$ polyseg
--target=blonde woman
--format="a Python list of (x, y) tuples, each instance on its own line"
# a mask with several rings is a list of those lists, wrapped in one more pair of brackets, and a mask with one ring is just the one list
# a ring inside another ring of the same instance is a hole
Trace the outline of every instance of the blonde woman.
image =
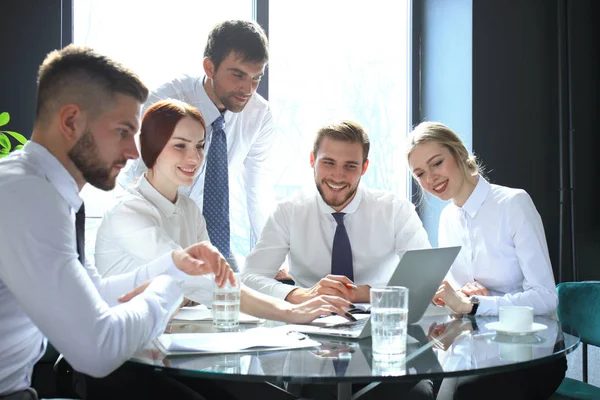
[[(475, 315), (497, 315), (499, 307), (514, 305), (532, 307), (536, 315), (553, 315), (556, 309), (557, 299), (554, 279), (541, 219), (530, 197), (524, 190), (491, 184), (482, 176), (475, 157), (470, 154), (456, 133), (441, 123), (423, 122), (414, 129), (408, 141), (407, 158), (414, 178), (425, 191), (443, 200), (451, 200), (440, 215), (438, 246), (462, 246), (461, 251), (432, 301), (439, 305), (445, 305), (456, 313)], [(470, 378), (444, 380), (438, 399), (455, 398), (472, 398), (477, 395), (487, 398), (535, 399), (548, 398), (560, 384), (566, 371), (566, 358), (553, 363), (513, 373)], [(501, 383), (508, 378), (516, 384)]]

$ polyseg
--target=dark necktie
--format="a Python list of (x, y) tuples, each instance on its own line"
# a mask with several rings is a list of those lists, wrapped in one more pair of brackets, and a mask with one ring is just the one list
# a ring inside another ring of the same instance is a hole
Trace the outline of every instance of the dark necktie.
[(332, 213), (333, 216), (338, 224), (334, 236), (332, 251), (332, 260), (331, 275), (344, 275), (354, 281), (353, 272), (352, 251), (348, 235), (343, 220), (345, 213)]
[(342, 377), (345, 376), (349, 363), (350, 360), (347, 358), (340, 358), (336, 359), (332, 359), (335, 373), (336, 376)]
[(229, 192), (227, 146), (227, 142), (224, 130), (224, 118), (221, 114), (212, 124), (212, 137), (210, 147), (206, 159), (206, 166), (203, 199), (203, 214), (205, 218), (208, 232), (211, 241), (225, 258), (231, 257), (230, 248)]
[(83, 202), (81, 206), (77, 212), (75, 221), (76, 235), (76, 240), (77, 250), (81, 264), (85, 266), (85, 207)]

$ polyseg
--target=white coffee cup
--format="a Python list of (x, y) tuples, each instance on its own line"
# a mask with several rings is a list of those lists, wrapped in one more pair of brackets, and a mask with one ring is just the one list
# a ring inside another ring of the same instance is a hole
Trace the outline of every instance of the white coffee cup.
[(533, 308), (526, 306), (505, 306), (499, 308), (499, 321), (503, 330), (515, 332), (527, 332), (532, 330), (533, 322)]

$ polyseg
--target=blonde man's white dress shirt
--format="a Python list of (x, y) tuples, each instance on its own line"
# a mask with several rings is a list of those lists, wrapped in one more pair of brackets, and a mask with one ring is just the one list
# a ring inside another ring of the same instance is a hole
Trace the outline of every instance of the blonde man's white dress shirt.
[(154, 279), (144, 292), (123, 305), (116, 299), (159, 273), (170, 273), (178, 279), (187, 276), (175, 267), (170, 252), (132, 273), (109, 279), (102, 279), (95, 269), (87, 264), (85, 269), (78, 260), (75, 232), (75, 213), (82, 204), (76, 182), (58, 160), (44, 147), (34, 142), (28, 142), (23, 149), (0, 161), (0, 209), (4, 210), (0, 234), (0, 396), (29, 388), (33, 366), (44, 353), (47, 337), (76, 370), (94, 376), (103, 376), (115, 369), (163, 331), (169, 319), (183, 298), (180, 281), (166, 275)]
[[(143, 174), (134, 185), (124, 190), (117, 198), (113, 207), (106, 212), (97, 232), (95, 248), (95, 259), (96, 267), (103, 276), (112, 276), (133, 271), (139, 266), (168, 251), (181, 249), (202, 241), (210, 241), (206, 227), (205, 220), (195, 202), (186, 196), (178, 195), (174, 204), (153, 187)], [(206, 276), (188, 277), (184, 283), (184, 295), (188, 298), (209, 305), (211, 301), (213, 280)]]
[(461, 208), (451, 203), (442, 211), (439, 227), (439, 246), (463, 246), (446, 279), (457, 289), (462, 288), (465, 284), (476, 281), (480, 283), (490, 291), (490, 296), (478, 296), (481, 302), (476, 314), (487, 315), (497, 315), (499, 307), (512, 305), (531, 306), (537, 315), (549, 315), (554, 313), (558, 302), (553, 273), (549, 257), (542, 221), (529, 195), (524, 190), (492, 185), (480, 176), (473, 192)]
[[(244, 283), (255, 290), (283, 299), (295, 288), (273, 279), (287, 256), (290, 274), (298, 287), (309, 288), (331, 272), (331, 266), (333, 239), (337, 224), (332, 215), (335, 210), (325, 203), (316, 189), (305, 192), (300, 192), (288, 200), (281, 202), (269, 218), (259, 241), (247, 258), (242, 278)], [(361, 184), (354, 198), (341, 212), (345, 213), (344, 222), (349, 238), (352, 250), (355, 283), (359, 285), (367, 284), (373, 286), (386, 285), (404, 251), (430, 247), (426, 232), (412, 204), (390, 193), (368, 189)]]
[[(228, 110), (224, 113), (227, 144), (229, 181), (234, 182), (241, 176), (243, 180), (249, 219), (253, 235), (258, 238), (263, 227), (275, 204), (274, 183), (277, 165), (274, 143), (276, 139), (272, 115), (267, 101), (255, 92), (241, 113), (234, 113)], [(203, 82), (204, 77), (195, 77), (185, 75), (163, 85), (151, 93), (144, 109), (160, 100), (172, 98), (186, 102), (198, 109), (206, 121), (206, 135), (205, 154), (209, 153), (212, 136), (212, 124), (221, 114), (204, 89)], [(203, 194), (206, 166), (204, 162), (191, 187), (180, 188), (180, 193), (188, 196), (195, 201), (201, 211), (203, 207)], [(125, 187), (131, 184), (147, 169), (140, 157), (139, 159), (128, 161), (127, 167), (119, 175), (119, 183)]]

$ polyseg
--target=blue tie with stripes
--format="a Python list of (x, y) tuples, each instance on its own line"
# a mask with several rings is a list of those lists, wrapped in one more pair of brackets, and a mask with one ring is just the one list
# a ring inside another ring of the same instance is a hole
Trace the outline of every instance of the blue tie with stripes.
[(353, 273), (352, 251), (348, 235), (344, 223), (344, 217), (345, 213), (337, 213), (332, 213), (332, 214), (337, 223), (336, 231), (335, 231), (332, 250), (332, 260), (331, 275), (344, 275), (351, 280), (354, 280)]
[(207, 226), (207, 230), (211, 241), (226, 259), (231, 256), (230, 247), (229, 191), (227, 147), (227, 141), (224, 130), (224, 118), (221, 114), (212, 124), (212, 137), (210, 147), (206, 159), (206, 166), (203, 199), (203, 214), (205, 218)]

